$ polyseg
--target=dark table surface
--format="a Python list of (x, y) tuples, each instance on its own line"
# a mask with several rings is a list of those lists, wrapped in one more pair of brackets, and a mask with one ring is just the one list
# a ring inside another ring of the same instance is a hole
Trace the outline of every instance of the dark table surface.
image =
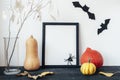
[[(113, 72), (120, 71), (120, 66), (103, 66), (103, 67), (97, 70), (95, 74), (90, 76), (86, 76), (82, 75), (82, 74), (79, 70), (79, 68), (40, 68), (39, 70), (33, 71), (27, 71), (32, 75), (36, 75), (44, 71), (51, 71), (55, 73), (54, 75), (50, 75), (40, 78), (36, 79), (39, 80), (120, 80), (120, 74), (115, 74), (114, 76), (110, 77), (108, 77), (98, 74), (99, 71), (109, 72)], [(0, 80), (32, 80), (34, 79), (30, 79), (25, 76), (19, 77), (15, 75), (11, 75), (7, 76), (9, 75), (5, 75), (3, 74), (4, 68), (2, 67), (0, 67)], [(25, 68), (20, 68), (23, 73), (24, 69)]]

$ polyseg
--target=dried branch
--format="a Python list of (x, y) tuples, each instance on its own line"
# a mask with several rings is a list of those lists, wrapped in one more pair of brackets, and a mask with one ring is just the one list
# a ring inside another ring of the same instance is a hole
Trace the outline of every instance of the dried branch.
[[(26, 10), (28, 11), (24, 10), (23, 10), (25, 7), (23, 7), (22, 2), (20, 0), (16, 0), (16, 3), (15, 8), (12, 8), (12, 6), (10, 3), (10, 7), (12, 11), (12, 14), (9, 20), (9, 33), (7, 46), (6, 53), (8, 54), (9, 45), (10, 43), (11, 33), (10, 29), (11, 25), (11, 21), (14, 22), (14, 18), (16, 17), (15, 14), (15, 12), (18, 12), (20, 14), (17, 20), (18, 20), (18, 22), (16, 23), (20, 24), (20, 26), (17, 33), (15, 37), (15, 41), (13, 46), (11, 54), (7, 64), (9, 70), (10, 63), (15, 50), (16, 45), (18, 38), (19, 35), (22, 29), (24, 24), (28, 18), (32, 15), (36, 8), (37, 9), (43, 4), (40, 4), (43, 0), (40, 1), (40, 3), (35, 4), (34, 5), (32, 1), (31, 5), (29, 9)], [(26, 7), (27, 8), (29, 7), (27, 5)], [(38, 9), (40, 10), (43, 8)], [(20, 23), (17, 23), (19, 22), (20, 19)], [(17, 10), (15, 10), (16, 7)], [(44, 8), (46, 5), (43, 7)]]

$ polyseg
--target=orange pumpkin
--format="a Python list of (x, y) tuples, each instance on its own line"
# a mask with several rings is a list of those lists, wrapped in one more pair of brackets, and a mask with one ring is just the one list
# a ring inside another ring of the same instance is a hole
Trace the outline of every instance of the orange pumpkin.
[(96, 67), (96, 68), (100, 68), (103, 64), (103, 58), (101, 54), (97, 51), (95, 50), (90, 49), (92, 48), (87, 48), (85, 52), (84, 52), (80, 58), (80, 63), (82, 64), (88, 62), (89, 57), (91, 59), (91, 63), (94, 63)]

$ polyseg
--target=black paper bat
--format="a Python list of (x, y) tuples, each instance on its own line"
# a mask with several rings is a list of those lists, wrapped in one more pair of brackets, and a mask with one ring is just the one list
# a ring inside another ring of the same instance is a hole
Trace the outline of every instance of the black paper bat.
[(101, 25), (101, 28), (99, 28), (97, 33), (98, 35), (102, 32), (107, 29), (107, 26), (110, 20), (111, 19), (107, 19), (106, 18), (105, 23), (101, 23), (100, 27)]
[(87, 13), (90, 19), (94, 19), (95, 21), (95, 17), (94, 13), (89, 12), (89, 7), (85, 5), (84, 6), (80, 6), (82, 5), (77, 1), (76, 1), (72, 3), (74, 4), (73, 5), (78, 8), (82, 8), (83, 11)]

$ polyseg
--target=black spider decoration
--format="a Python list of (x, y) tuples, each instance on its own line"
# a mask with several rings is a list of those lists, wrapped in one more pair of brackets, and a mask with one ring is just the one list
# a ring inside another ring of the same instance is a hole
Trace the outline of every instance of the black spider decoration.
[(75, 59), (75, 56), (72, 56), (72, 54), (69, 54), (69, 56), (66, 60), (65, 58), (65, 62), (67, 62), (67, 65), (72, 65), (73, 59)]

